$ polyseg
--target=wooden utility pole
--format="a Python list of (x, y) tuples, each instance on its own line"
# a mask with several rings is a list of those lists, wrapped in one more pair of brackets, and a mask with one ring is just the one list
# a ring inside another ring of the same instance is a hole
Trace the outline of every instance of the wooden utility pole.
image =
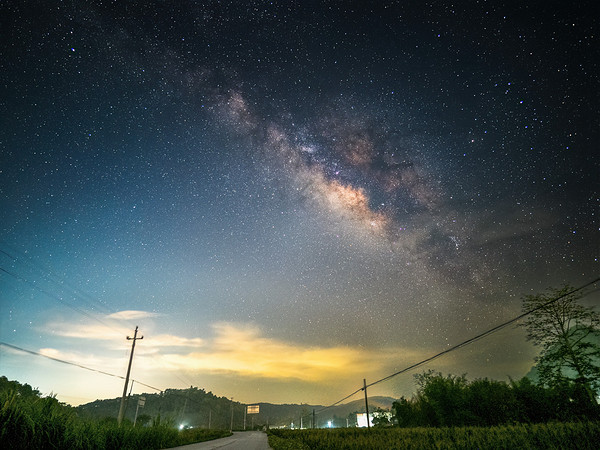
[(366, 379), (363, 379), (364, 385), (365, 399), (366, 413), (368, 429), (370, 430), (370, 425), (369, 412), (368, 403), (367, 388)]
[(132, 362), (136, 340), (143, 339), (143, 336), (137, 337), (138, 328), (137, 325), (134, 332), (134, 336), (135, 337), (131, 338), (127, 335), (127, 340), (132, 340), (132, 347), (126, 376), (123, 393), (121, 401), (120, 406), (118, 417), (118, 425), (120, 426), (122, 422), (123, 417), (125, 408), (125, 402), (127, 394), (127, 390), (130, 374)]

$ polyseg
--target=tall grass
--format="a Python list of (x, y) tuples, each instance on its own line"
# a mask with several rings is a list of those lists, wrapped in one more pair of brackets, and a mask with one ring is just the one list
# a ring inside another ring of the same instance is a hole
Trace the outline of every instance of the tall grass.
[(486, 427), (401, 428), (373, 429), (369, 430), (360, 428), (304, 430), (270, 430), (269, 435), (269, 445), (275, 450), (297, 450), (330, 449), (356, 450), (369, 449), (373, 450), (410, 449), (524, 449), (597, 449), (600, 441), (600, 422), (575, 422), (571, 423), (527, 424)]
[(171, 422), (158, 419), (149, 427), (135, 427), (129, 422), (124, 422), (120, 428), (115, 419), (109, 418), (99, 421), (83, 420), (77, 416), (73, 408), (59, 403), (54, 397), (25, 396), (16, 391), (1, 391), (0, 396), (0, 447), (4, 449), (113, 449), (117, 450), (156, 449), (165, 448), (213, 439), (230, 435), (229, 431), (193, 429), (178, 431)]

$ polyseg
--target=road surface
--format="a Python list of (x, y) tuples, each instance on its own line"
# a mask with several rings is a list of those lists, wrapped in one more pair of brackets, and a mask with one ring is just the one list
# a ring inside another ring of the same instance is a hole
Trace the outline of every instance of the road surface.
[(175, 449), (192, 450), (206, 450), (211, 449), (234, 450), (268, 450), (272, 449), (269, 447), (266, 433), (258, 431), (251, 431), (249, 432), (234, 432), (232, 436), (215, 440), (175, 447)]

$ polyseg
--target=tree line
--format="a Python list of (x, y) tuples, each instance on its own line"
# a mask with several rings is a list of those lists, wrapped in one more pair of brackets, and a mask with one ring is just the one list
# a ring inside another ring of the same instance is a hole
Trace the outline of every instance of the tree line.
[(535, 383), (525, 377), (520, 380), (507, 382), (485, 379), (467, 380), (465, 376), (445, 375), (431, 371), (416, 376), (418, 385), (417, 395), (410, 399), (402, 398), (393, 404), (393, 412), (400, 427), (432, 426), (490, 426), (515, 423), (541, 423), (553, 421), (596, 420), (600, 419), (598, 406), (590, 400), (585, 390), (579, 384), (566, 382), (549, 388)]
[(525, 320), (520, 324), (527, 330), (527, 338), (542, 350), (536, 360), (537, 381), (525, 377), (517, 381), (504, 382), (485, 379), (467, 380), (465, 375), (446, 375), (430, 371), (416, 376), (417, 394), (411, 399), (402, 398), (393, 404), (394, 415), (400, 427), (429, 426), (490, 426), (511, 423), (539, 423), (551, 421), (600, 420), (600, 411), (597, 398), (600, 387), (600, 315), (592, 308), (581, 305), (578, 301), (583, 295), (581, 291), (567, 285), (544, 294), (524, 296), (522, 306)]

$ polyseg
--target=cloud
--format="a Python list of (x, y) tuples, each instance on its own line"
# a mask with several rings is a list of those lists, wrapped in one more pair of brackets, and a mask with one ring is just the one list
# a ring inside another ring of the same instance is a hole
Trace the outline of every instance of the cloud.
[[(367, 373), (381, 372), (385, 367), (390, 355), (389, 349), (385, 351), (346, 346), (319, 347), (315, 346), (304, 346), (267, 337), (256, 327), (226, 323), (219, 323), (212, 326), (216, 336), (201, 351), (184, 354), (166, 354), (161, 357), (160, 366), (172, 371), (178, 371), (212, 373), (232, 373), (245, 377), (276, 379), (300, 380), (319, 383), (335, 380), (341, 378), (361, 378)], [(402, 354), (404, 359), (412, 354), (397, 350), (393, 354)]]
[[(121, 311), (109, 315), (97, 317), (98, 322), (73, 323), (66, 321), (55, 321), (44, 325), (43, 330), (56, 336), (80, 339), (93, 340), (108, 342), (121, 343), (125, 340), (126, 336), (132, 336), (132, 328), (128, 325), (124, 325), (119, 321), (133, 319), (151, 319), (160, 315), (156, 313), (143, 311)], [(204, 345), (204, 340), (200, 338), (189, 338), (168, 334), (152, 334), (153, 322), (146, 321), (142, 329), (149, 330), (137, 336), (144, 335), (145, 346), (140, 352), (149, 353), (156, 353), (159, 348), (176, 347), (200, 347)]]
[(106, 319), (124, 320), (128, 320), (141, 319), (155, 317), (159, 315), (158, 313), (144, 311), (134, 310), (125, 310), (121, 311), (107, 315)]
[[(46, 330), (51, 332), (56, 336), (60, 336), (79, 339), (96, 340), (112, 342), (120, 342), (124, 341), (126, 336), (132, 336), (130, 328), (115, 329), (108, 326), (84, 324), (76, 325), (58, 322), (54, 322), (46, 325)], [(204, 345), (204, 340), (200, 338), (188, 338), (167, 334), (152, 335), (147, 333), (143, 337), (146, 349), (146, 352), (155, 351), (157, 347), (163, 348), (168, 347), (200, 347)]]
[(169, 334), (162, 334), (154, 336), (151, 335), (147, 336), (147, 343), (155, 347), (200, 347), (205, 345), (205, 340), (200, 338), (187, 338), (173, 335)]
[(81, 339), (85, 339), (107, 341), (115, 341), (124, 339), (126, 335), (132, 335), (132, 330), (128, 327), (116, 327), (110, 324), (101, 324), (91, 323), (75, 324), (65, 321), (54, 321), (46, 324), (43, 328), (43, 331), (58, 336)]
[[(58, 359), (63, 361), (70, 362), (92, 368), (97, 367), (107, 367), (107, 361), (104, 357), (92, 355), (88, 353), (84, 354), (80, 354), (79, 352), (67, 352), (52, 348), (41, 348), (39, 351), (40, 354), (50, 358)], [(112, 363), (110, 367), (113, 367)]]
[[(213, 336), (205, 338), (186, 338), (165, 334), (160, 334), (139, 342), (135, 351), (135, 378), (140, 377), (141, 381), (155, 385), (164, 386), (173, 384), (173, 378), (184, 374), (192, 378), (215, 376), (235, 377), (241, 382), (261, 379), (291, 385), (312, 386), (317, 389), (367, 378), (373, 380), (380, 378), (422, 359), (423, 354), (431, 354), (429, 350), (394, 347), (376, 348), (343, 345), (323, 346), (309, 346), (268, 337), (255, 325), (222, 322), (212, 325)], [(39, 351), (44, 355), (120, 375), (127, 359), (129, 345), (108, 351), (100, 346), (91, 344), (86, 350), (60, 350), (52, 348), (44, 348)], [(140, 374), (156, 374), (150, 376)]]
[[(322, 398), (332, 395), (330, 402), (360, 386), (364, 377), (371, 383), (412, 365), (424, 358), (439, 352), (439, 348), (407, 348), (399, 347), (371, 348), (359, 346), (307, 346), (268, 337), (258, 327), (247, 324), (221, 322), (213, 325), (214, 335), (204, 341), (205, 345), (196, 351), (178, 354), (172, 353), (146, 354), (143, 350), (148, 343), (145, 339), (136, 347), (132, 378), (159, 388), (174, 387), (174, 378), (198, 380), (201, 386), (211, 386), (225, 389), (230, 396), (237, 386), (270, 386), (261, 391), (261, 402), (271, 393), (279, 399), (289, 399), (290, 391), (297, 395), (300, 391), (304, 399), (319, 391)], [(533, 349), (518, 347), (523, 337), (511, 331), (507, 339), (482, 341), (478, 346), (459, 350), (403, 375), (386, 384), (403, 390), (397, 395), (411, 395), (414, 389), (413, 374), (430, 369), (447, 373), (462, 373), (469, 367), (469, 378), (488, 376), (501, 379), (514, 372), (515, 362), (519, 368), (518, 376), (524, 375), (529, 368), (534, 353)], [(68, 351), (42, 347), (39, 352), (44, 355), (120, 376), (124, 375), (128, 357), (128, 352), (108, 353), (92, 347)], [(509, 365), (500, 365), (492, 358), (506, 350), (506, 342), (512, 342), (509, 348), (518, 349), (509, 353), (514, 362)], [(114, 379), (104, 377), (96, 379), (95, 389), (103, 383), (110, 387), (103, 395), (108, 397), (116, 395)], [(61, 390), (72, 393), (72, 384), (88, 378), (80, 376)], [(136, 384), (136, 389), (146, 392), (147, 386)], [(69, 368), (81, 374), (87, 373), (78, 368)], [(380, 388), (382, 384), (372, 390), (372, 396)]]
[(136, 310), (125, 310), (109, 314), (101, 315), (96, 314), (87, 316), (91, 319), (81, 322), (75, 323), (69, 319), (58, 319), (48, 323), (42, 327), (42, 331), (58, 336), (81, 339), (118, 342), (122, 340), (127, 336), (133, 335), (130, 320), (142, 321), (144, 325), (148, 324), (153, 318), (158, 316), (158, 313)]

